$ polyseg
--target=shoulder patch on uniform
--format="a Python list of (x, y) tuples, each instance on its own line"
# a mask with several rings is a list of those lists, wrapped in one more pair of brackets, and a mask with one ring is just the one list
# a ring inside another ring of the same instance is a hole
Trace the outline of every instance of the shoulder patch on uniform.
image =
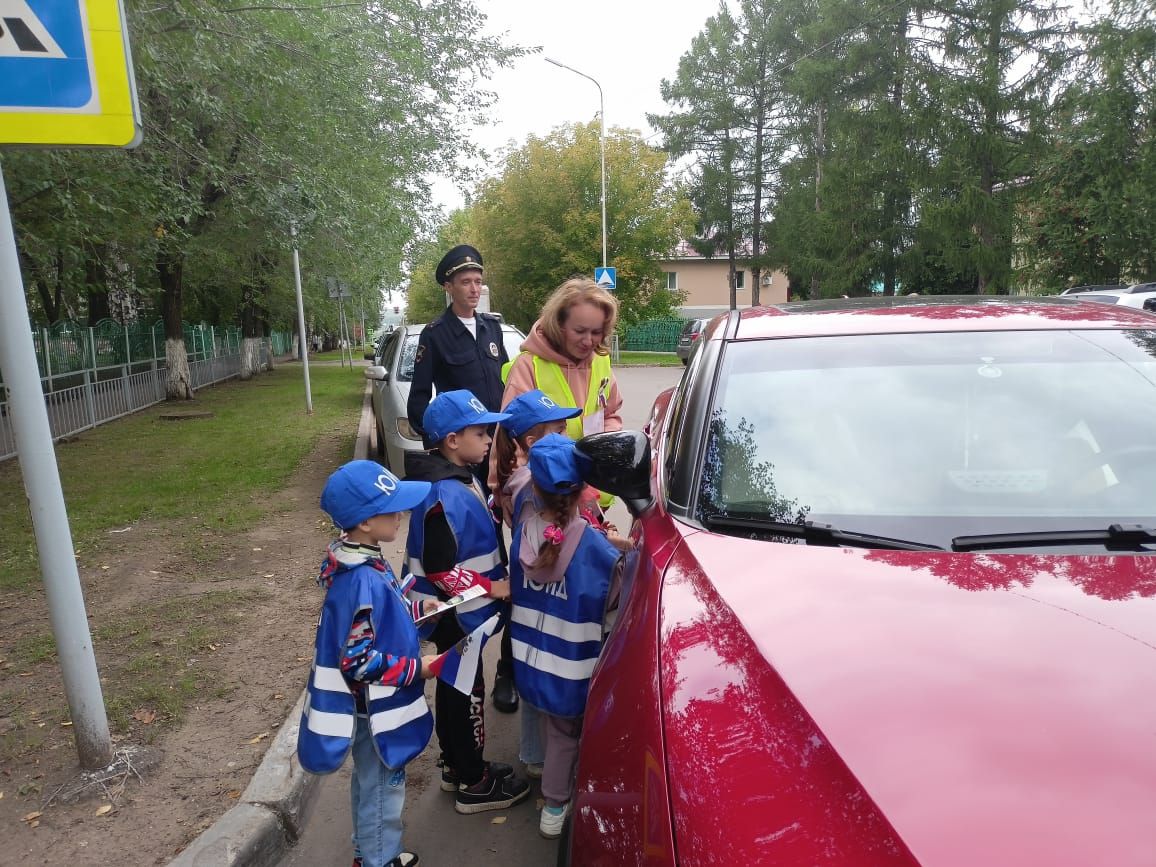
[(424, 357), (426, 350), (426, 344), (419, 343), (416, 350), (414, 364), (416, 365), (421, 363)]

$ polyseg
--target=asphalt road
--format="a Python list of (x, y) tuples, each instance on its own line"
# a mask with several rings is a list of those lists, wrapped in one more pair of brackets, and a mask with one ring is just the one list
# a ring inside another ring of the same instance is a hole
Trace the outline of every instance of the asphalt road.
[[(488, 867), (543, 867), (555, 863), (557, 843), (541, 838), (537, 831), (539, 788), (535, 780), (530, 798), (508, 810), (464, 816), (453, 811), (453, 795), (439, 791), (439, 773), (434, 764), (438, 750), (433, 744), (408, 768), (405, 847), (420, 854), (422, 867)], [(349, 762), (343, 770), (322, 780), (301, 840), (282, 863), (282, 867), (315, 867), (351, 864), (352, 852), (349, 795)], [(639, 430), (647, 421), (654, 398), (664, 389), (677, 383), (683, 371), (679, 368), (622, 368), (615, 371), (624, 399), (624, 427)], [(487, 758), (513, 763), (519, 775), (525, 771), (517, 760), (519, 714), (500, 714), (486, 702)], [(498, 647), (494, 641), (487, 646), (486, 683), (492, 685)], [(631, 520), (620, 503), (611, 507), (610, 518), (625, 532)], [(426, 689), (432, 700), (432, 685)], [(400, 557), (394, 554), (394, 566)]]

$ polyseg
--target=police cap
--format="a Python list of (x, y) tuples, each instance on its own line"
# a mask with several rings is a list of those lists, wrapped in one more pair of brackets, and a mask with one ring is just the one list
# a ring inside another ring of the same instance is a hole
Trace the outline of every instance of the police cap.
[(471, 269), (483, 270), (483, 262), (481, 254), (472, 246), (463, 244), (453, 248), (444, 255), (437, 267), (435, 274), (435, 279), (439, 285), (443, 285), (457, 272), (464, 269)]

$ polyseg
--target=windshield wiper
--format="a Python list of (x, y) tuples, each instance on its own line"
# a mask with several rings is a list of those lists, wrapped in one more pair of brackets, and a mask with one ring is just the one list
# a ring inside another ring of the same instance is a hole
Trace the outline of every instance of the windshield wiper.
[(1066, 544), (1081, 545), (1100, 544), (1109, 549), (1136, 549), (1140, 544), (1156, 542), (1156, 528), (1135, 524), (1114, 523), (1103, 529), (1056, 531), (1042, 531), (1002, 534), (988, 534), (954, 537), (950, 549), (956, 551), (970, 551), (1015, 548), (1043, 547)]
[(812, 521), (806, 521), (801, 523), (743, 516), (709, 515), (703, 521), (709, 529), (749, 530), (803, 539), (808, 545), (839, 547), (843, 546), (897, 550), (944, 551), (941, 546), (840, 529), (829, 524)]

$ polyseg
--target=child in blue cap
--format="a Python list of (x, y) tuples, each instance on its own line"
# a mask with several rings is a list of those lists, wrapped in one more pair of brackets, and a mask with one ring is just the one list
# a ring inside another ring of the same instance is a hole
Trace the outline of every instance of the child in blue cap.
[(360, 459), (343, 465), (328, 478), (319, 503), (344, 535), (330, 546), (317, 580), (326, 593), (316, 633), (315, 653), (298, 740), (298, 758), (305, 770), (322, 775), (338, 770), (352, 749), (354, 768), (351, 784), (355, 867), (411, 867), (419, 862), (418, 855), (402, 850), (402, 813), (405, 791), (405, 766), (425, 748), (433, 728), (422, 680), (431, 677), (432, 656), (422, 657), (415, 620), (425, 609), (405, 599), (406, 586), (399, 582), (382, 555), (381, 545), (397, 539), (402, 513), (421, 503), (432, 487), (426, 482), (401, 481), (378, 463)]
[[(457, 644), (464, 637), (506, 618), (501, 601), (509, 597), (509, 585), (494, 522), (483, 490), (470, 468), (485, 461), (491, 443), (490, 426), (507, 418), (507, 414), (489, 412), (479, 399), (467, 390), (440, 392), (424, 411), (422, 427), (434, 447), (430, 452), (410, 452), (406, 458), (406, 477), (431, 482), (432, 490), (413, 512), (407, 539), (407, 568), (416, 578), (410, 597), (444, 601), (477, 584), (485, 588), (487, 594), (467, 602), (439, 617), (430, 635), (440, 654)], [(442, 790), (456, 793), (455, 811), (466, 814), (506, 808), (524, 799), (530, 791), (526, 781), (514, 778), (511, 765), (485, 761), (484, 678), (479, 665), (468, 696), (440, 678), (435, 691), (436, 730), (441, 751)]]
[(510, 559), (512, 611), (510, 628), (513, 647), (515, 680), (524, 703), (541, 711), (545, 736), (545, 756), (541, 784), (544, 802), (538, 829), (544, 837), (558, 838), (570, 806), (578, 742), (590, 681), (606, 632), (606, 614), (619, 589), (623, 552), (581, 516), (578, 508), (585, 487), (575, 443), (561, 434), (549, 434), (532, 445), (529, 451), (530, 484), (517, 491), (514, 504), (514, 525)]

